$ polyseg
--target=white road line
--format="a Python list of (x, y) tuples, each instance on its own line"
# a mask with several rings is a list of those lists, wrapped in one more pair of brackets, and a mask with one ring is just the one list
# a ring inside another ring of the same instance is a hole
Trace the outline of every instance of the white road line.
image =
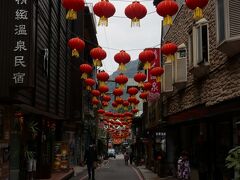
[(137, 170), (136, 169), (135, 167), (131, 166), (131, 167), (137, 175), (139, 179), (140, 180), (144, 180)]

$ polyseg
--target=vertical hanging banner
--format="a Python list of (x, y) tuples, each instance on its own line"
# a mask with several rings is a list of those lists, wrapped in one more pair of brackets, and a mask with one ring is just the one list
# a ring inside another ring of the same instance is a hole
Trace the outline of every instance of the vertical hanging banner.
[(160, 65), (160, 48), (147, 48), (148, 50), (152, 50), (154, 52), (155, 58), (151, 63), (151, 68), (149, 69), (147, 75), (148, 73), (148, 81), (152, 83), (152, 87), (149, 93), (148, 98), (149, 101), (152, 102), (158, 99), (160, 95), (161, 88), (161, 84), (160, 82), (156, 82), (156, 77), (151, 75), (150, 73), (151, 69), (155, 67), (159, 67)]
[(32, 27), (33, 17), (32, 8), (33, 10), (32, 1), (30, 0), (11, 0), (14, 1), (14, 8), (12, 16), (13, 25), (12, 30), (13, 42), (12, 49), (11, 51), (13, 55), (11, 60), (13, 69), (11, 77), (12, 84), (16, 87), (29, 87), (33, 85), (33, 78), (34, 74), (30, 72), (32, 72), (32, 67), (34, 59), (33, 60), (32, 56), (34, 49), (32, 41), (33, 30)]

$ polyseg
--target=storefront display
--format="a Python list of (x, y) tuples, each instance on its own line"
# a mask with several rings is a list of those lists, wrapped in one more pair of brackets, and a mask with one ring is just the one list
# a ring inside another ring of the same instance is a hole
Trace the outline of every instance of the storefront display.
[(54, 155), (53, 166), (53, 170), (57, 171), (68, 170), (69, 170), (69, 148), (67, 143), (65, 142), (56, 142), (54, 146)]

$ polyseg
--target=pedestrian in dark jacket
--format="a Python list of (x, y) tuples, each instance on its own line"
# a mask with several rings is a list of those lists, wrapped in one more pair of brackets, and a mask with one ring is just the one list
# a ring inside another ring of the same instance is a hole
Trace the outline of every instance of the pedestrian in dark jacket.
[(88, 172), (88, 176), (89, 180), (91, 180), (89, 179), (95, 180), (95, 171), (97, 160), (97, 153), (94, 145), (90, 145), (89, 147), (90, 148), (86, 150), (85, 153), (84, 157), (84, 161), (87, 165)]

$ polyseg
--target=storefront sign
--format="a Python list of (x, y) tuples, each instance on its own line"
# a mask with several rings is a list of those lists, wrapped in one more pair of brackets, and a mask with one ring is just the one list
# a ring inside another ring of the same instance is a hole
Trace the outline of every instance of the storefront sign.
[(32, 13), (30, 0), (12, 0), (15, 2), (15, 6), (14, 13), (12, 19), (14, 23), (12, 29), (13, 27), (13, 33), (12, 31), (14, 42), (13, 40), (12, 55), (13, 53), (12, 61), (13, 71), (11, 77), (12, 81), (15, 86), (28, 86), (29, 84), (28, 80), (29, 72), (29, 68), (31, 49), (30, 39), (32, 19), (31, 14)]
[(160, 94), (161, 87), (161, 83), (160, 82), (156, 82), (156, 78), (155, 76), (151, 76), (150, 71), (152, 68), (160, 66), (160, 48), (148, 48), (153, 51), (155, 55), (155, 57), (154, 61), (151, 62), (151, 68), (148, 72), (148, 81), (152, 83), (152, 89), (150, 91), (148, 98), (149, 101), (154, 101), (159, 98)]

